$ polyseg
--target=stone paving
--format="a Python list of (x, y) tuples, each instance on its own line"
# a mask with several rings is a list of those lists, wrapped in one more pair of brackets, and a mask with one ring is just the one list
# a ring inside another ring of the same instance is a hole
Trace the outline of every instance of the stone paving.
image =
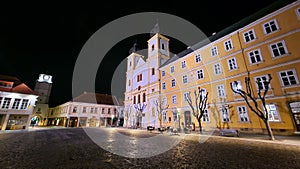
[[(300, 146), (291, 144), (278, 144), (281, 142), (263, 141), (256, 141), (231, 137), (224, 137), (214, 136), (210, 137), (203, 143), (199, 143), (199, 136), (195, 134), (188, 135), (175, 146), (169, 150), (161, 154), (146, 158), (132, 158), (124, 157), (114, 154), (103, 149), (96, 144), (89, 138), (84, 130), (80, 128), (62, 128), (60, 129), (53, 129), (37, 130), (14, 132), (4, 132), (0, 133), (0, 168), (97, 168), (231, 168), (300, 168)], [(120, 133), (138, 138), (145, 138), (157, 135), (157, 133), (150, 133), (146, 131), (136, 131), (132, 132), (129, 130), (107, 129), (96, 129), (102, 132), (111, 132), (111, 130), (115, 130)], [(183, 134), (179, 136), (171, 136), (166, 132), (163, 137), (173, 139), (180, 138)]]

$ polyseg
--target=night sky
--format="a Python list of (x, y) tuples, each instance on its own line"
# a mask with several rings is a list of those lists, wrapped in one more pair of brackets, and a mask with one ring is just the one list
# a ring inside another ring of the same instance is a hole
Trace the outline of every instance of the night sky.
[[(75, 62), (81, 49), (90, 36), (107, 23), (126, 15), (141, 12), (162, 12), (171, 14), (186, 19), (195, 25), (200, 29), (208, 36), (225, 28), (269, 5), (276, 0), (244, 0), (242, 1), (199, 1), (200, 4), (194, 4), (187, 1), (180, 1), (181, 3), (174, 1), (170, 4), (152, 1), (148, 1), (149, 4), (134, 3), (120, 4), (115, 3), (114, 5), (104, 4), (81, 3), (73, 4), (17, 4), (1, 5), (0, 16), (0, 74), (11, 75), (17, 77), (33, 89), (37, 78), (40, 73), (45, 73), (53, 76), (53, 82), (52, 91), (50, 99), (50, 106), (61, 104), (72, 99), (72, 75)], [(139, 35), (125, 39), (114, 46), (106, 56), (103, 63), (99, 67), (97, 74), (102, 76), (96, 79), (96, 92), (110, 94), (110, 84), (112, 75), (116, 67), (122, 60), (128, 56), (128, 51), (136, 41), (141, 48), (145, 48), (150, 34), (144, 35)], [(170, 46), (172, 53), (179, 53), (187, 47), (178, 40), (171, 39)]]

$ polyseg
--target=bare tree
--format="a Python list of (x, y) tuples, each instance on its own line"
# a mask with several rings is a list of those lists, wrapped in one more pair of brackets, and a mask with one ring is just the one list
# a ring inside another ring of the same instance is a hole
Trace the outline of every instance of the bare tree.
[(159, 125), (161, 129), (162, 125), (162, 115), (165, 110), (168, 109), (169, 105), (168, 105), (161, 100), (160, 101), (156, 100), (155, 99), (154, 104), (155, 104), (158, 115)]
[(201, 134), (202, 132), (202, 126), (201, 121), (203, 116), (207, 109), (208, 93), (207, 91), (205, 94), (205, 90), (199, 87), (198, 90), (194, 90), (195, 102), (193, 102), (191, 96), (190, 92), (187, 94), (186, 99), (190, 107), (191, 107), (193, 116), (197, 119), (199, 126), (199, 130)]
[(134, 107), (137, 111), (137, 127), (138, 125), (138, 128), (141, 123), (141, 121), (140, 121), (142, 116), (142, 112), (143, 112), (147, 105), (146, 103), (137, 103), (139, 104), (135, 104)]
[[(272, 79), (271, 75), (269, 73), (268, 76), (269, 78), (263, 81), (257, 80), (256, 83), (258, 86), (258, 92), (256, 97), (254, 93), (251, 86), (251, 83), (249, 74), (248, 73), (248, 77), (245, 77), (246, 91), (241, 89), (241, 87), (239, 87), (239, 82), (235, 81), (231, 84), (231, 88), (233, 92), (239, 94), (246, 102), (248, 106), (251, 110), (253, 112), (261, 119), (262, 119), (266, 127), (270, 140), (275, 140), (272, 130), (269, 123), (269, 113), (266, 106), (266, 102), (265, 98), (267, 93), (268, 93), (270, 85), (270, 83)], [(263, 106), (262, 110), (259, 105), (260, 100)], [(254, 106), (249, 102), (251, 101), (253, 102)]]
[(124, 112), (124, 119), (126, 122), (126, 127), (130, 127), (128, 125), (129, 119), (131, 112), (129, 109), (131, 108), (128, 106), (126, 106), (126, 108)]

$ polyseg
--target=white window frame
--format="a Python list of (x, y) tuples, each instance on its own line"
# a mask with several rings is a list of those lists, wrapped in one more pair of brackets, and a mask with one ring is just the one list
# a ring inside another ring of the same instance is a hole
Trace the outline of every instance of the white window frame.
[[(21, 98), (15, 98), (12, 106), (12, 109), (16, 109), (15, 110), (19, 109), (20, 104), (21, 102)], [(1, 100), (0, 103), (1, 105)]]
[(90, 109), (90, 113), (94, 113), (94, 108), (92, 106)]
[(166, 83), (164, 81), (162, 84), (162, 89), (165, 90), (166, 88)]
[(162, 99), (162, 105), (165, 106), (167, 105), (167, 98), (165, 97), (163, 98)]
[(176, 79), (172, 79), (171, 82), (171, 87), (176, 87)]
[(222, 71), (221, 64), (219, 63), (215, 64), (214, 65), (214, 71), (215, 75), (223, 74), (222, 73)]
[[(254, 29), (250, 29), (252, 30), (248, 30), (248, 31), (243, 33), (244, 42), (247, 43), (254, 41), (256, 38), (255, 32)], [(249, 39), (249, 41), (247, 41), (246, 37), (250, 38)], [(252, 36), (253, 34), (253, 39), (251, 38), (251, 34)], [(252, 32), (252, 34), (250, 33)]]
[(176, 95), (172, 95), (172, 104), (177, 104), (177, 96)]
[(209, 113), (207, 109), (205, 109), (202, 117), (202, 121), (206, 123), (209, 123), (210, 121)]
[(246, 106), (237, 106), (237, 110), (239, 118), (239, 122), (245, 123), (249, 123), (250, 122), (248, 113), (247, 108)]
[(183, 94), (184, 102), (187, 102), (187, 99), (189, 92), (186, 92)]
[[(269, 47), (270, 51), (271, 51), (273, 59), (274, 58), (276, 58), (284, 56), (288, 54), (288, 51), (286, 46), (285, 41), (281, 40), (283, 41), (279, 41), (275, 43), (270, 44)], [(276, 56), (274, 55), (274, 51), (272, 47), (274, 45), (276, 45), (276, 49), (280, 55)], [(280, 53), (280, 49), (278, 48), (283, 48), (285, 53), (283, 54)], [(283, 44), (281, 45), (283, 46), (278, 46), (279, 43)]]
[[(262, 76), (258, 76), (254, 77), (254, 81), (256, 85), (257, 90), (259, 90), (259, 85), (257, 83), (258, 80), (260, 80), (262, 84), (262, 86), (261, 90), (265, 90), (266, 88), (265, 83), (263, 82), (269, 81), (269, 79), (268, 75), (260, 75)], [(269, 89), (271, 89), (271, 84), (268, 85)]]
[(182, 61), (181, 64), (181, 68), (186, 68), (186, 61)]
[[(271, 20), (262, 24), (262, 25), (265, 35), (268, 35), (273, 33), (279, 31), (279, 26), (276, 20), (277, 19), (272, 19), (274, 20)], [(271, 32), (267, 33), (265, 25), (268, 24), (269, 28), (271, 23), (271, 22), (275, 22), (274, 23), (276, 27), (276, 30), (271, 30)]]
[(10, 104), (12, 100), (12, 98), (6, 97), (4, 97), (1, 108), (4, 109), (9, 109), (10, 108)]
[(5, 98), (1, 97), (0, 98), (0, 109), (2, 105), (2, 100)]
[[(257, 49), (253, 50), (249, 52), (248, 53), (249, 63), (252, 64), (257, 64), (263, 62), (263, 59), (260, 49)], [(252, 58), (251, 60), (252, 56), (255, 60), (255, 62), (252, 62)], [(258, 58), (259, 56), (260, 60), (259, 62), (257, 58)]]
[(231, 121), (230, 118), (230, 113), (227, 107), (221, 107), (221, 112), (220, 110), (222, 121), (223, 122), (230, 122)]
[[(242, 89), (242, 86), (241, 81), (236, 81), (237, 83), (236, 85), (235, 82), (231, 82), (231, 84), (229, 85), (231, 85), (233, 90), (236, 91), (238, 90), (236, 89)], [(236, 93), (234, 92), (234, 94), (238, 94)]]
[[(278, 72), (278, 75), (280, 79), (282, 87), (287, 87), (295, 85), (298, 85), (299, 83), (297, 76), (296, 70), (294, 69), (289, 69), (287, 70), (286, 70)], [(291, 71), (293, 72), (293, 76), (296, 82), (296, 84), (291, 84), (291, 79), (288, 77), (290, 77), (288, 74), (287, 79), (289, 83), (289, 85), (284, 85), (283, 76), (282, 78), (281, 73), (284, 73), (282, 72), (286, 73), (287, 76), (287, 72), (288, 72)]]
[(170, 72), (173, 73), (175, 72), (175, 67), (173, 66), (170, 67)]
[(202, 59), (201, 54), (196, 54), (195, 57), (195, 63), (198, 63), (202, 61)]
[(225, 91), (225, 87), (222, 83), (221, 85), (217, 85), (216, 87), (217, 89), (217, 93), (218, 97), (225, 97), (226, 95)]
[(165, 76), (166, 75), (166, 71), (164, 70), (162, 70), (162, 76)]
[(206, 88), (201, 88), (202, 92), (202, 96), (205, 97), (207, 92)]
[(187, 75), (183, 75), (182, 77), (182, 81), (184, 85), (185, 84), (188, 83), (188, 79)]
[[(266, 104), (267, 111), (266, 109), (267, 113), (268, 111), (269, 122), (280, 122), (281, 120), (281, 118), (278, 110), (276, 105), (272, 103), (268, 104)], [(275, 116), (277, 116), (276, 120), (275, 117)]]
[(24, 110), (27, 109), (29, 103), (29, 99), (23, 99), (21, 105), (20, 104), (20, 109)]
[(204, 71), (205, 70), (201, 69), (197, 71), (197, 79), (204, 79)]
[(235, 70), (239, 69), (238, 68), (237, 62), (235, 57), (234, 57), (227, 59), (228, 67), (228, 68), (230, 71)]
[(210, 48), (211, 52), (211, 56), (213, 57), (218, 55), (218, 50), (217, 46), (214, 46)]
[(178, 118), (177, 112), (176, 111), (172, 111), (173, 121), (173, 122), (177, 122)]
[(224, 42), (224, 49), (227, 51), (229, 51), (233, 49), (233, 44), (231, 39)]

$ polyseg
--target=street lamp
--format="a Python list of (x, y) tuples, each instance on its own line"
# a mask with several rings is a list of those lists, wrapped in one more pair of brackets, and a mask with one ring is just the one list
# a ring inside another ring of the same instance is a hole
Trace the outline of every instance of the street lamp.
[(180, 117), (180, 109), (178, 107), (177, 112), (177, 114), (179, 126), (179, 133), (181, 130)]
[(113, 124), (114, 114), (113, 116), (112, 114), (111, 119), (111, 127)]

